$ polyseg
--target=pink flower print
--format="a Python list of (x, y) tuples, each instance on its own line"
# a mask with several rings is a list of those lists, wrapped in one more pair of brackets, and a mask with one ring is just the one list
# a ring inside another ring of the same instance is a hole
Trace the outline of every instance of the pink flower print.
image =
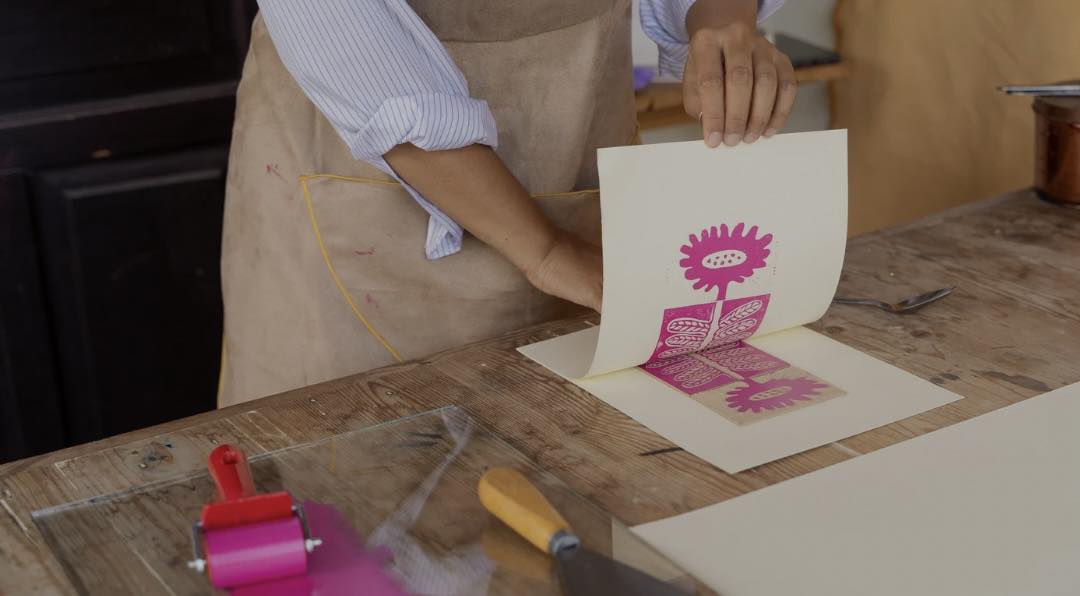
[(740, 283), (754, 274), (754, 270), (766, 267), (766, 258), (771, 254), (767, 247), (772, 239), (771, 233), (756, 239), (758, 227), (754, 226), (744, 235), (745, 223), (739, 223), (730, 232), (726, 224), (721, 224), (719, 232), (715, 226), (701, 232), (700, 238), (690, 234), (688, 245), (683, 245), (679, 250), (686, 256), (678, 262), (685, 270), (685, 278), (694, 282), (693, 289), (718, 290), (717, 300), (724, 300), (729, 283)]
[(725, 302), (723, 307), (726, 311), (717, 323), (717, 329), (706, 347), (714, 347), (727, 345), (751, 337), (764, 318), (765, 310), (768, 303), (768, 294), (737, 301), (733, 300)]
[(746, 298), (669, 309), (665, 310), (660, 333), (656, 347), (650, 361), (669, 358), (732, 343), (748, 338), (757, 330), (764, 318), (769, 299), (768, 294)]
[(645, 371), (666, 383), (688, 394), (693, 394), (729, 384), (740, 379), (731, 376), (722, 370), (713, 367), (691, 355), (687, 355), (648, 363), (642, 367)]
[(730, 371), (743, 377), (752, 377), (786, 368), (788, 363), (765, 352), (741, 342), (734, 344), (711, 349), (701, 352), (700, 356)]
[(805, 378), (786, 379), (782, 378), (761, 382), (746, 380), (747, 386), (729, 391), (726, 400), (728, 406), (740, 412), (748, 412), (758, 413), (764, 410), (772, 410), (788, 407), (799, 401), (809, 400), (821, 390), (827, 388), (827, 385)]
[(714, 319), (716, 312), (721, 306), (717, 303), (709, 303), (665, 310), (663, 321), (658, 342), (650, 361), (668, 358), (690, 353), (699, 350), (705, 343), (714, 324)]

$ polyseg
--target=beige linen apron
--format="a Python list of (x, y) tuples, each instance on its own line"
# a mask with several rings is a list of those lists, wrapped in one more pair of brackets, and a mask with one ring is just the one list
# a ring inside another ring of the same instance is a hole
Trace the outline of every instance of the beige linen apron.
[[(261, 19), (256, 20), (240, 87), (227, 186), (222, 261), (225, 324), (220, 407), (414, 358), (568, 314), (577, 308), (540, 293), (500, 254), (467, 234), (460, 253), (434, 261), (426, 260), (424, 250), (428, 217), (403, 188), (374, 167), (352, 158), (347, 148), (282, 65)], [(499, 155), (557, 224), (599, 244), (599, 203), (596, 189), (596, 147), (626, 145), (636, 137), (630, 55), (630, 0), (415, 0), (410, 3), (440, 39), (466, 77), (471, 95), (488, 101), (499, 127)]]

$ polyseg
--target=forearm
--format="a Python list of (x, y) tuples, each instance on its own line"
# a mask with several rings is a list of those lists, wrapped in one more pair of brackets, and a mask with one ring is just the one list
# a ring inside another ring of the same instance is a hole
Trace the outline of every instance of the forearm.
[(687, 32), (692, 37), (699, 30), (705, 28), (720, 28), (736, 23), (741, 23), (752, 29), (756, 26), (758, 13), (758, 0), (697, 0), (691, 7), (687, 13), (686, 20)]
[(438, 151), (426, 151), (409, 144), (401, 144), (385, 154), (384, 158), (399, 176), (477, 238), (496, 249), (526, 274), (533, 273), (550, 251), (558, 238), (558, 231), (492, 149), (484, 145), (472, 145), (457, 149)]

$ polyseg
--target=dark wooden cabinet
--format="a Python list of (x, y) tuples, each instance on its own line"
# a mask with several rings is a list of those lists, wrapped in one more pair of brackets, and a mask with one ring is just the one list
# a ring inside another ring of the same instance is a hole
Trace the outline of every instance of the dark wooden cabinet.
[(147, 2), (143, 0), (36, 0), (32, 2), (5, 2), (0, 27), (0, 102), (7, 111), (35, 111), (52, 106), (66, 106), (105, 99), (119, 99), (135, 94), (200, 86), (236, 78), (245, 47), (255, 2), (236, 0), (186, 0), (182, 2)]
[(29, 199), (23, 177), (17, 174), (0, 175), (0, 461), (17, 457), (26, 453), (53, 448), (63, 443), (64, 433), (55, 381), (56, 377), (48, 317), (39, 275), (39, 256), (35, 242)]
[(254, 0), (191, 0), (181, 3), (148, 3), (137, 0), (47, 0), (6, 6), (0, 29), (0, 101), (0, 462), (208, 410), (214, 406), (221, 345), (221, 307), (219, 273), (221, 219), (235, 92), (256, 6)]
[(80, 442), (214, 408), (222, 328), (219, 271), (221, 222), (226, 162), (224, 147), (42, 172), (34, 177), (33, 192), (58, 356), (66, 425), (70, 440)]

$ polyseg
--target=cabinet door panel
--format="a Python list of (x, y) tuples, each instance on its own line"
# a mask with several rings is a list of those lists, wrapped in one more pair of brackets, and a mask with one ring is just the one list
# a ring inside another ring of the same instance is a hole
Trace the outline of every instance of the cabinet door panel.
[(49, 330), (41, 288), (34, 228), (23, 178), (18, 173), (0, 174), (0, 462), (63, 447), (63, 425), (54, 378), (55, 370)]
[(42, 173), (37, 179), (35, 199), (45, 243), (46, 263), (63, 383), (63, 400), (73, 440), (90, 440), (214, 408), (222, 330), (219, 272), (221, 222), (226, 166), (226, 150), (219, 148), (133, 161), (111, 163)]

